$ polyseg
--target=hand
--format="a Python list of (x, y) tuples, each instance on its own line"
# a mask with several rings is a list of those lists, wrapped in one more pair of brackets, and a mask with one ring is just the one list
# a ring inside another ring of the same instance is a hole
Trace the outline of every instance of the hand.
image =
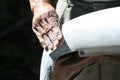
[(48, 50), (52, 50), (55, 48), (53, 47), (58, 47), (63, 40), (63, 37), (61, 32), (59, 28), (60, 25), (58, 23), (58, 16), (55, 11), (53, 7), (48, 3), (41, 3), (40, 5), (35, 8), (34, 9), (34, 14), (32, 26), (33, 31), (34, 31), (38, 38), (43, 48), (48, 51)]

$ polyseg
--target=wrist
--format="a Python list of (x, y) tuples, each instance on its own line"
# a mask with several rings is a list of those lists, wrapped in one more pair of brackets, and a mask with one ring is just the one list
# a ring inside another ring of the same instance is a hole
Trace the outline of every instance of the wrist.
[(31, 11), (34, 13), (34, 9), (37, 8), (46, 3), (49, 4), (50, 4), (50, 0), (29, 0), (30, 2)]

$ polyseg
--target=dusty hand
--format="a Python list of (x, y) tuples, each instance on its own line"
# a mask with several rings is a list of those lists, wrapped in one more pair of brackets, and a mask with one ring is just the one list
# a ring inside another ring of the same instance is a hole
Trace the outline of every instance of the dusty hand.
[(59, 28), (60, 25), (58, 23), (58, 17), (54, 9), (50, 4), (44, 3), (45, 4), (41, 4), (40, 7), (35, 8), (34, 11), (33, 23), (32, 28), (35, 33), (37, 36), (43, 48), (47, 50), (48, 52), (48, 50), (52, 50), (54, 47), (54, 46), (58, 47), (63, 40), (63, 37), (61, 32)]

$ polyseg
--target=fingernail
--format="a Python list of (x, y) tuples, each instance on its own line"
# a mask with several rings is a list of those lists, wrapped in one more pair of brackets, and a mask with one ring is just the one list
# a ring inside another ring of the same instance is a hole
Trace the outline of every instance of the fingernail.
[(43, 45), (43, 48), (47, 51), (48, 51), (48, 47), (45, 45)]
[(50, 46), (49, 44), (49, 49), (52, 50), (53, 50), (54, 47), (52, 43)]
[(57, 39), (55, 42), (54, 40), (54, 44), (57, 48), (60, 44), (60, 43)]

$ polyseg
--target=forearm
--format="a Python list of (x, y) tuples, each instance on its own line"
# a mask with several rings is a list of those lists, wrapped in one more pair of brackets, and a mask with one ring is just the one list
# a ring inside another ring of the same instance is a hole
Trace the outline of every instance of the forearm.
[(34, 8), (40, 6), (40, 4), (45, 3), (50, 3), (50, 0), (29, 0), (32, 13), (33, 11), (34, 13)]

